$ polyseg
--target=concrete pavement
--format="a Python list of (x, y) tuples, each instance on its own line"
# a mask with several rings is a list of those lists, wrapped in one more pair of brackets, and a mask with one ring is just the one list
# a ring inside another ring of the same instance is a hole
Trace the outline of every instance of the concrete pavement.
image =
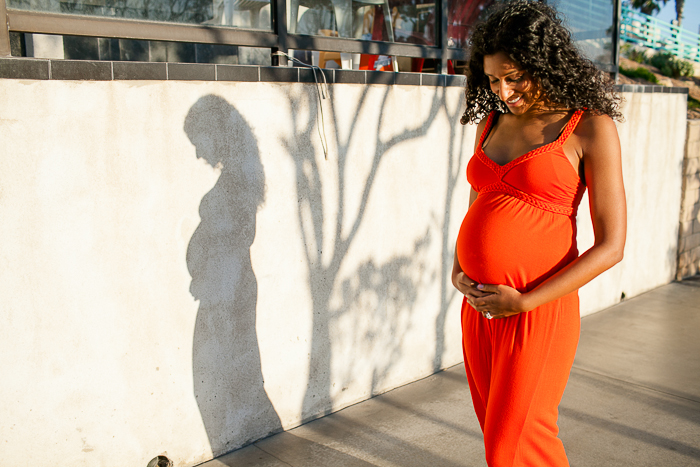
[[(560, 434), (572, 467), (623, 466), (700, 466), (700, 278), (661, 287), (583, 319), (580, 343), (571, 376), (560, 407)], [(286, 432), (278, 434), (204, 464), (200, 467), (364, 467), (379, 466), (412, 467), (485, 467), (481, 432), (473, 412), (463, 365), (457, 366)]]

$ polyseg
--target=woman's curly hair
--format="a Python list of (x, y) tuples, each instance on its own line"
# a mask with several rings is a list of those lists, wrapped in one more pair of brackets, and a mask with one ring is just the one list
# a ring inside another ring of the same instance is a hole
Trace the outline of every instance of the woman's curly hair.
[(508, 109), (498, 96), (491, 91), (489, 81), (484, 72), (484, 56), (503, 52), (529, 73), (540, 87), (549, 103), (570, 109), (586, 108), (594, 114), (604, 114), (621, 121), (622, 115), (619, 110), (620, 98), (613, 90), (613, 82), (589, 60), (583, 57), (572, 41), (571, 34), (563, 25), (556, 11), (545, 3), (520, 0), (503, 4), (482, 23), (476, 25), (469, 41), (468, 52), (469, 57), (466, 72), (466, 109), (461, 119), (462, 124), (473, 123), (482, 119), (494, 110), (506, 113)]

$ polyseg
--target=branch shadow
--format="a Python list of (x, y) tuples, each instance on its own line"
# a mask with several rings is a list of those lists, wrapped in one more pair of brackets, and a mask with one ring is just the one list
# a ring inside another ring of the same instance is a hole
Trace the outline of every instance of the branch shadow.
[(192, 353), (194, 393), (214, 456), (234, 449), (282, 429), (280, 420), (264, 389), (256, 327), (257, 281), (251, 264), (250, 249), (255, 236), (257, 211), (264, 201), (265, 178), (256, 139), (248, 123), (232, 105), (219, 96), (208, 95), (199, 99), (190, 109), (183, 128), (196, 150), (197, 157), (221, 172), (216, 184), (202, 199), (199, 210), (201, 221), (189, 242), (186, 259), (191, 278), (190, 293), (200, 303), (195, 325)]
[[(369, 96), (370, 86), (365, 86), (351, 109), (348, 101), (339, 101), (331, 87), (329, 103), (323, 106), (331, 111), (329, 121), (337, 122), (339, 113), (356, 115), (344, 137), (336, 124), (332, 135), (337, 151), (326, 161), (319, 160), (313, 146), (319, 114), (314, 86), (305, 86), (300, 97), (290, 97), (290, 108), (298, 108), (304, 101), (309, 113), (292, 112), (294, 135), (280, 140), (295, 165), (297, 184), (298, 218), (308, 270), (308, 282), (312, 299), (313, 333), (310, 347), (308, 384), (302, 405), (303, 422), (331, 413), (334, 405), (331, 379), (334, 341), (333, 328), (342, 321), (343, 325), (357, 326), (353, 342), (344, 344), (345, 348), (361, 345), (372, 348), (372, 355), (376, 355), (369, 391), (373, 395), (382, 391), (385, 376), (403, 354), (403, 340), (408, 332), (424, 270), (432, 263), (422, 258), (431, 242), (431, 226), (427, 225), (426, 234), (414, 240), (414, 251), (410, 254), (396, 256), (381, 265), (369, 260), (360, 264), (350, 279), (340, 279), (341, 267), (365, 220), (367, 207), (376, 184), (379, 169), (388, 152), (397, 145), (425, 136), (441, 111), (447, 111), (444, 88), (436, 88), (429, 111), (420, 125), (382, 139), (386, 106), (393, 87), (386, 87), (380, 99)], [(450, 218), (447, 214), (436, 223), (442, 232), (441, 294), (438, 315), (434, 368), (439, 369), (443, 364), (445, 315), (454, 296), (449, 291), (449, 268), (451, 264), (451, 246), (446, 244)], [(349, 185), (350, 147), (357, 138), (373, 139), (374, 152), (369, 169), (359, 187)], [(455, 129), (450, 129), (450, 154), (445, 213), (449, 210), (458, 179), (462, 156), (454, 156)], [(359, 134), (358, 118), (371, 102), (379, 107), (378, 129), (370, 134)], [(325, 187), (321, 171), (327, 172), (325, 164), (336, 164), (337, 187)], [(341, 371), (340, 380), (344, 387), (356, 377), (352, 362)], [(342, 300), (332, 301), (334, 291), (340, 286)], [(323, 216), (332, 211), (336, 218), (328, 222)], [(357, 207), (353, 213), (348, 212), (349, 205)], [(391, 337), (389, 343), (378, 335)], [(354, 202), (346, 203), (353, 196)]]
[[(578, 431), (588, 433), (584, 438), (572, 438), (562, 437), (564, 443), (576, 442), (580, 451), (597, 448), (601, 439), (616, 438), (626, 438), (632, 442), (640, 442), (648, 445), (650, 451), (644, 454), (632, 448), (617, 448), (617, 454), (624, 455), (627, 461), (632, 462), (633, 458), (640, 455), (650, 455), (652, 451), (666, 450), (691, 459), (700, 460), (700, 448), (690, 440), (695, 429), (693, 425), (700, 425), (700, 404), (695, 401), (684, 399), (672, 393), (661, 393), (657, 389), (640, 386), (630, 382), (578, 369), (573, 369), (568, 385), (575, 388), (574, 392), (566, 393), (559, 408), (560, 424), (568, 425), (566, 432), (571, 436), (572, 424), (579, 425)], [(611, 449), (607, 446), (603, 449)]]
[(635, 441), (640, 441), (658, 448), (667, 449), (691, 459), (700, 460), (700, 450), (695, 446), (684, 443), (668, 437), (655, 434), (638, 427), (634, 427), (599, 417), (573, 409), (567, 408), (560, 408), (560, 415), (589, 426), (611, 432), (617, 435), (621, 435)]
[[(435, 325), (435, 349), (432, 369), (436, 372), (444, 368), (442, 357), (445, 349), (445, 329), (447, 313), (452, 302), (459, 293), (452, 285), (451, 275), (454, 253), (454, 246), (449, 241), (449, 234), (452, 225), (451, 212), (451, 204), (454, 197), (454, 193), (460, 178), (467, 175), (459, 170), (463, 165), (465, 154), (470, 155), (470, 151), (465, 152), (463, 137), (459, 138), (459, 149), (456, 157), (454, 147), (458, 132), (453, 125), (449, 125), (450, 130), (448, 150), (448, 169), (446, 175), (446, 186), (444, 214), (440, 227), (442, 235), (440, 282), (440, 306)], [(448, 121), (452, 122), (458, 120), (461, 115), (461, 107), (457, 107), (453, 113), (449, 112), (443, 95), (442, 106), (447, 115)], [(466, 126), (460, 125), (459, 130), (463, 135), (466, 130)]]

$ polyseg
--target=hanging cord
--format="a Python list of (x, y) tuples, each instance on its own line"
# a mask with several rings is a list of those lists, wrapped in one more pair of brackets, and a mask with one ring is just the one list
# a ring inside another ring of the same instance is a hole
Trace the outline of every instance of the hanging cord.
[[(328, 148), (322, 104), (322, 99), (326, 99), (328, 95), (327, 81), (326, 80), (325, 74), (320, 67), (313, 65), (309, 65), (291, 56), (284, 52), (278, 51), (271, 55), (284, 56), (288, 58), (288, 59), (301, 65), (312, 69), (316, 86), (321, 121), (317, 128), (324, 153), (324, 158), (328, 161)], [(317, 74), (317, 70), (323, 78), (323, 83), (320, 83)]]

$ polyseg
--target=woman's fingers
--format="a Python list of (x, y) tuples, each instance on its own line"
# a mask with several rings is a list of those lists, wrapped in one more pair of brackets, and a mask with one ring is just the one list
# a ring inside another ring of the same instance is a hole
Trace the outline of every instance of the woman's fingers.
[(494, 293), (498, 293), (499, 291), (499, 287), (498, 285), (486, 284), (477, 284), (476, 288), (481, 291), (484, 292), (492, 294)]
[(504, 318), (515, 315), (527, 310), (522, 309), (522, 295), (516, 290), (507, 286), (485, 286), (479, 289), (483, 295), (479, 297), (467, 297), (468, 302), (476, 311), (481, 313), (486, 318)]
[(467, 289), (465, 295), (474, 299), (483, 298), (481, 297), (486, 297), (492, 294), (479, 291), (475, 289)]
[(500, 291), (498, 285), (486, 284), (477, 284), (465, 275), (460, 280), (461, 289), (467, 299), (467, 303), (486, 318), (498, 318), (507, 316), (502, 313), (500, 301)]
[(471, 305), (478, 311), (485, 311), (488, 309), (489, 305), (493, 303), (493, 296), (483, 296), (481, 297), (473, 298)]
[(475, 309), (480, 312), (488, 311), (490, 302), (490, 297), (483, 296), (479, 297), (472, 297), (468, 296), (467, 299), (468, 303)]
[(474, 309), (483, 314), (489, 313), (493, 317), (499, 317), (502, 313), (501, 297), (497, 293), (491, 292), (486, 292), (481, 296), (472, 298), (468, 297), (468, 302)]

